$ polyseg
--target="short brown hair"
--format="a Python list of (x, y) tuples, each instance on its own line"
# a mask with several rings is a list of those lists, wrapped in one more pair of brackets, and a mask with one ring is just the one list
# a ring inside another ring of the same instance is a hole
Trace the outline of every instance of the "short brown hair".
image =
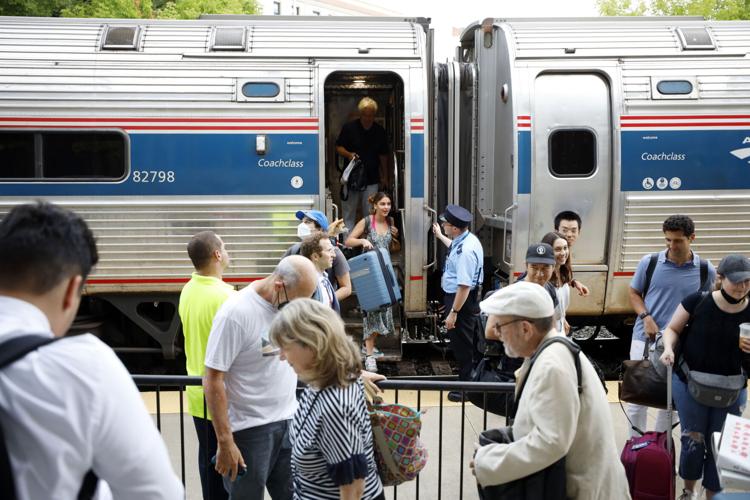
[(221, 249), (221, 241), (217, 235), (212, 231), (202, 231), (193, 236), (187, 246), (187, 251), (192, 263), (196, 270), (200, 270), (208, 264), (214, 251)]
[(300, 255), (312, 260), (312, 255), (321, 253), (320, 241), (328, 237), (326, 233), (317, 231), (312, 234), (305, 237), (302, 241), (300, 248)]

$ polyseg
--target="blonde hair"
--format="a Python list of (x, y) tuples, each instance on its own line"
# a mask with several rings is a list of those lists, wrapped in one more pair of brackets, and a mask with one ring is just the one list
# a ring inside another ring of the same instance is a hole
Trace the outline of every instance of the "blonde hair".
[(346, 335), (343, 321), (331, 308), (317, 301), (305, 297), (289, 302), (277, 315), (270, 326), (269, 337), (276, 346), (283, 347), (294, 342), (313, 351), (313, 366), (303, 381), (320, 389), (330, 386), (345, 387), (357, 379), (362, 369), (359, 353), (353, 341)]
[(377, 113), (378, 109), (378, 106), (376, 101), (369, 97), (364, 97), (359, 101), (358, 106), (358, 110), (361, 112), (366, 109), (370, 109)]

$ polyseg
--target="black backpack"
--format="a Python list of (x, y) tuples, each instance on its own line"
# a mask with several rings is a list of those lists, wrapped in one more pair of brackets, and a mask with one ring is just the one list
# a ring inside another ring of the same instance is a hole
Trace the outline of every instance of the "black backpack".
[(367, 186), (367, 179), (364, 164), (361, 159), (356, 159), (346, 183), (341, 186), (341, 197), (344, 201), (348, 200), (350, 192), (364, 191)]
[[(0, 370), (8, 366), (36, 349), (60, 339), (59, 337), (49, 337), (40, 335), (30, 334), (15, 337), (0, 344)], [(17, 495), (4, 433), (0, 422), (0, 498), (7, 500), (15, 500)], [(98, 483), (98, 479), (93, 470), (89, 470), (84, 479), (77, 497), (78, 500), (90, 500), (94, 496)]]

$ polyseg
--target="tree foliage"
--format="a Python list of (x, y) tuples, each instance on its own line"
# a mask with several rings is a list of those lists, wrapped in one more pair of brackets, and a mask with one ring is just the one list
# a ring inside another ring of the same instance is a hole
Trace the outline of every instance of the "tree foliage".
[(0, 15), (18, 16), (75, 17), (119, 18), (159, 18), (196, 19), (202, 14), (259, 14), (259, 7), (256, 0), (0, 0)]
[(601, 15), (608, 16), (633, 16), (642, 15), (665, 16), (701, 16), (707, 19), (726, 20), (750, 18), (750, 0), (597, 0), (597, 6)]

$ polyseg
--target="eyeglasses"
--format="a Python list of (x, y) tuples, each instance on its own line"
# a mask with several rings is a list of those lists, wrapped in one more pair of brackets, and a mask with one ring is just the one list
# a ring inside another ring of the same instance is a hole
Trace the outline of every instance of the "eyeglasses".
[(492, 327), (499, 333), (500, 333), (504, 327), (505, 327), (511, 324), (527, 320), (522, 318), (516, 318), (518, 319), (511, 320), (504, 323), (497, 323)]

